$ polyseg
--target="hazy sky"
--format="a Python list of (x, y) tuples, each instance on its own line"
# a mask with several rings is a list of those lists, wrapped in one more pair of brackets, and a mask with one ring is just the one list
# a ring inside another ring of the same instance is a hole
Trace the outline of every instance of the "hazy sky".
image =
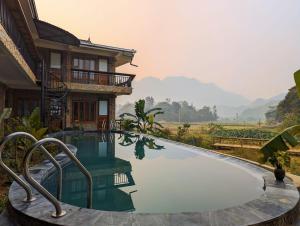
[(118, 68), (119, 71), (136, 73), (138, 79), (150, 76), (162, 78), (169, 76), (185, 76), (195, 78), (203, 82), (214, 83), (225, 89), (241, 94), (252, 99), (259, 97), (269, 97), (285, 91), (294, 84), (292, 73), (300, 68), (300, 0), (295, 0), (36, 0), (40, 20), (44, 20), (66, 29), (80, 38), (87, 39), (90, 34), (92, 42), (134, 49), (138, 51), (133, 63), (140, 65), (138, 68), (128, 67)]

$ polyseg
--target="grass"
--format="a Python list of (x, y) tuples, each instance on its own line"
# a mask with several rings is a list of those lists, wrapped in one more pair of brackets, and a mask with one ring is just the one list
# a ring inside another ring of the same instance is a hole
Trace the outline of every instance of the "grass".
[[(276, 132), (278, 131), (278, 128), (269, 126), (264, 124), (259, 125), (255, 123), (216, 123), (219, 125), (223, 126), (224, 129), (238, 129), (236, 130), (243, 129), (258, 129), (263, 131)], [(193, 133), (205, 133), (208, 131), (209, 127), (208, 123), (191, 123), (190, 132)], [(166, 128), (170, 129), (172, 132), (176, 133), (177, 127), (183, 124), (184, 123), (172, 122), (162, 122), (161, 124)]]

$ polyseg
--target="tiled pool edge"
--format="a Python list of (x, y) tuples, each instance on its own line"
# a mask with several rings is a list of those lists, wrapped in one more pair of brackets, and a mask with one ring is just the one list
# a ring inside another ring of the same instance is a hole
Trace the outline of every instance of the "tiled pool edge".
[[(107, 212), (90, 209), (80, 208), (66, 204), (62, 204), (68, 213), (64, 218), (56, 219), (51, 217), (51, 212), (55, 210), (49, 202), (39, 195), (34, 195), (38, 198), (35, 202), (28, 204), (21, 201), (25, 196), (25, 192), (14, 182), (9, 190), (10, 212), (24, 224), (25, 222), (30, 225), (212, 225), (271, 225), (285, 225), (290, 222), (296, 217), (299, 203), (299, 194), (291, 180), (285, 178), (285, 184), (276, 184), (272, 173), (259, 167), (241, 160), (192, 146), (170, 141), (164, 139), (165, 141), (175, 143), (195, 150), (209, 152), (207, 153), (231, 164), (238, 164), (265, 178), (266, 184), (266, 193), (260, 198), (241, 205), (221, 210), (202, 212), (170, 214), (142, 214), (111, 212)], [(40, 182), (55, 170), (51, 163), (45, 163), (34, 167), (33, 172), (34, 178)], [(67, 158), (60, 158), (59, 160), (64, 166), (69, 162)], [(39, 219), (37, 223), (36, 218)]]

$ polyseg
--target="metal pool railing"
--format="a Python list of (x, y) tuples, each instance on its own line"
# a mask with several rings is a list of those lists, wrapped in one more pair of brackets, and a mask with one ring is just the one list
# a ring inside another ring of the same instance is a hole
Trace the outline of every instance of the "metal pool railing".
[[(19, 185), (25, 189), (27, 196), (26, 201), (29, 202), (33, 201), (36, 198), (32, 197), (32, 193), (30, 188), (26, 182), (22, 179), (15, 173), (3, 162), (2, 155), (3, 152), (6, 144), (10, 141), (14, 140), (18, 138), (23, 137), (27, 138), (33, 142), (37, 142), (38, 141), (35, 137), (28, 133), (24, 132), (16, 132), (7, 136), (1, 141), (0, 148), (0, 166), (16, 181)], [(58, 180), (57, 191), (57, 197), (60, 201), (61, 197), (62, 187), (62, 169), (60, 165), (59, 164), (49, 152), (42, 146), (40, 148), (47, 156), (57, 169), (58, 171), (58, 175), (57, 182)]]
[(56, 212), (52, 213), (53, 218), (54, 217), (61, 217), (65, 215), (66, 213), (61, 207), (61, 206), (58, 200), (42, 186), (34, 179), (32, 177), (30, 174), (29, 169), (29, 165), (32, 154), (36, 149), (40, 147), (44, 144), (49, 143), (55, 144), (62, 148), (62, 151), (75, 163), (82, 173), (86, 176), (88, 183), (88, 191), (87, 198), (88, 208), (92, 208), (92, 177), (90, 173), (88, 171), (73, 154), (65, 144), (61, 141), (55, 138), (45, 138), (41, 140), (40, 140), (33, 145), (27, 152), (24, 159), (24, 176), (29, 184), (33, 187), (40, 193), (50, 202), (55, 206)]
[[(0, 146), (0, 167), (2, 167), (6, 173), (10, 175), (21, 187), (25, 189), (27, 196), (28, 197), (24, 200), (28, 202), (32, 202), (36, 199), (32, 195), (31, 189), (29, 185), (15, 173), (3, 162), (2, 155), (5, 146), (8, 142), (20, 137), (24, 137), (28, 138), (35, 143), (28, 149), (23, 160), (23, 165), (24, 177), (27, 182), (34, 188), (44, 197), (54, 205), (56, 212), (52, 213), (52, 216), (57, 218), (65, 215), (67, 213), (61, 207), (59, 200), (61, 199), (62, 185), (62, 168), (52, 155), (45, 149), (43, 145), (49, 143), (55, 144), (62, 148), (62, 151), (75, 163), (82, 173), (86, 176), (88, 183), (87, 205), (89, 209), (92, 207), (92, 190), (93, 186), (91, 174), (89, 172), (79, 161), (62, 141), (54, 138), (46, 138), (38, 141), (35, 137), (28, 133), (22, 132), (16, 132), (7, 136), (1, 141)], [(57, 198), (56, 198), (51, 194), (33, 178), (30, 174), (29, 167), (30, 160), (33, 153), (37, 149), (41, 149), (47, 156), (57, 169), (58, 173)]]

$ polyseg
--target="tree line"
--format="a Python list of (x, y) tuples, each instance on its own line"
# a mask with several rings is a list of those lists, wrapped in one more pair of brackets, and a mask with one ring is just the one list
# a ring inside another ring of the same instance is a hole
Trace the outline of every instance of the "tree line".
[[(201, 122), (216, 121), (218, 118), (216, 106), (211, 107), (207, 106), (203, 106), (202, 108), (198, 109), (194, 106), (186, 101), (176, 102), (169, 99), (159, 102), (155, 102), (154, 97), (145, 97), (145, 109), (157, 108), (161, 108), (164, 113), (165, 114), (157, 115), (157, 120), (161, 121), (172, 122)], [(128, 103), (119, 107), (118, 114), (119, 115), (126, 112), (130, 113), (134, 113), (134, 103)]]
[(274, 124), (281, 123), (282, 125), (282, 129), (295, 125), (300, 123), (300, 99), (298, 96), (297, 92), (296, 87), (292, 87), (287, 94), (284, 100), (283, 100), (275, 107), (271, 107), (267, 113), (265, 115), (267, 120), (270, 124)]

